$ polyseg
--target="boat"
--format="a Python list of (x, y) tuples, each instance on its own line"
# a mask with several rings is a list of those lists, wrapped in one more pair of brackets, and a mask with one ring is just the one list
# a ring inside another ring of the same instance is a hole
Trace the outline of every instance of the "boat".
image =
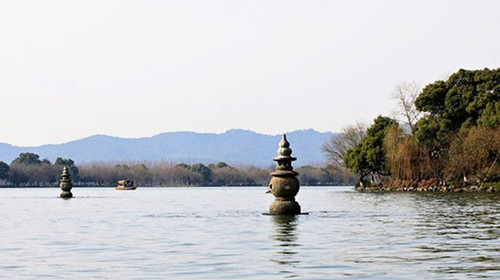
[(134, 190), (136, 189), (136, 185), (135, 187), (133, 180), (120, 180), (119, 179), (118, 184), (115, 189), (118, 190)]

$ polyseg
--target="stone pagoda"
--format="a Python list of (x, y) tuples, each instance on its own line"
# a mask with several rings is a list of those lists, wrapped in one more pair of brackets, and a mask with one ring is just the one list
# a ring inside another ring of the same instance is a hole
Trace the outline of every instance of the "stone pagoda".
[(69, 170), (67, 166), (66, 165), (63, 169), (63, 172), (61, 176), (60, 187), (62, 191), (60, 195), (61, 198), (70, 198), (73, 196), (71, 192), (72, 187), (73, 187), (70, 177)]
[(283, 137), (279, 144), (278, 153), (278, 157), (272, 159), (278, 163), (275, 171), (271, 173), (272, 178), (271, 178), (268, 192), (272, 193), (276, 198), (270, 206), (270, 215), (293, 215), (300, 214), (301, 208), (299, 204), (295, 201), (295, 197), (299, 190), (299, 180), (295, 177), (299, 174), (294, 171), (291, 162), (296, 160), (296, 157), (291, 157), (292, 151), (289, 147), (290, 143), (286, 140), (286, 135), (283, 135)]

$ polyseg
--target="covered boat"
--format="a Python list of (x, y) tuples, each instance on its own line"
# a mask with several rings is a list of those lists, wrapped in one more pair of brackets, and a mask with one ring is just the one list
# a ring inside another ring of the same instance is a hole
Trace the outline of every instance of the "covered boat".
[(122, 180), (118, 181), (118, 184), (116, 188), (118, 190), (134, 190), (136, 189), (136, 185), (135, 187), (133, 180)]

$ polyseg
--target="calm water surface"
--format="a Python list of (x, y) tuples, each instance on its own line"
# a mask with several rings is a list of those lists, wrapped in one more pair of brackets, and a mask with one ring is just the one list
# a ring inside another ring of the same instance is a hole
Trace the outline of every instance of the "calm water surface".
[(117, 191), (111, 188), (73, 188), (74, 199), (64, 200), (59, 198), (60, 189), (0, 189), (0, 278), (7, 279), (225, 279), (340, 279), (455, 279), (500, 278), (500, 194), (490, 194), (356, 193), (349, 187), (302, 187), (297, 197), (303, 211), (310, 214), (293, 217), (268, 216), (264, 215), (273, 199), (272, 195), (265, 194), (266, 188), (227, 187), (223, 188), (140, 188), (134, 191)]

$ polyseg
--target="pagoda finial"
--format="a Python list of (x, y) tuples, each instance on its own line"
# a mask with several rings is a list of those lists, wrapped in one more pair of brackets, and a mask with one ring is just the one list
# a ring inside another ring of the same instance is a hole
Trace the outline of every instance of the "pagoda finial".
[(278, 151), (277, 149), (278, 157), (273, 158), (273, 160), (278, 162), (278, 166), (275, 168), (278, 170), (289, 170), (289, 171), (293, 170), (293, 168), (291, 164), (291, 162), (296, 160), (296, 158), (295, 157), (291, 157), (292, 151), (293, 150), (289, 148), (291, 144), (287, 141), (286, 134), (283, 134), (282, 140), (280, 141)]

